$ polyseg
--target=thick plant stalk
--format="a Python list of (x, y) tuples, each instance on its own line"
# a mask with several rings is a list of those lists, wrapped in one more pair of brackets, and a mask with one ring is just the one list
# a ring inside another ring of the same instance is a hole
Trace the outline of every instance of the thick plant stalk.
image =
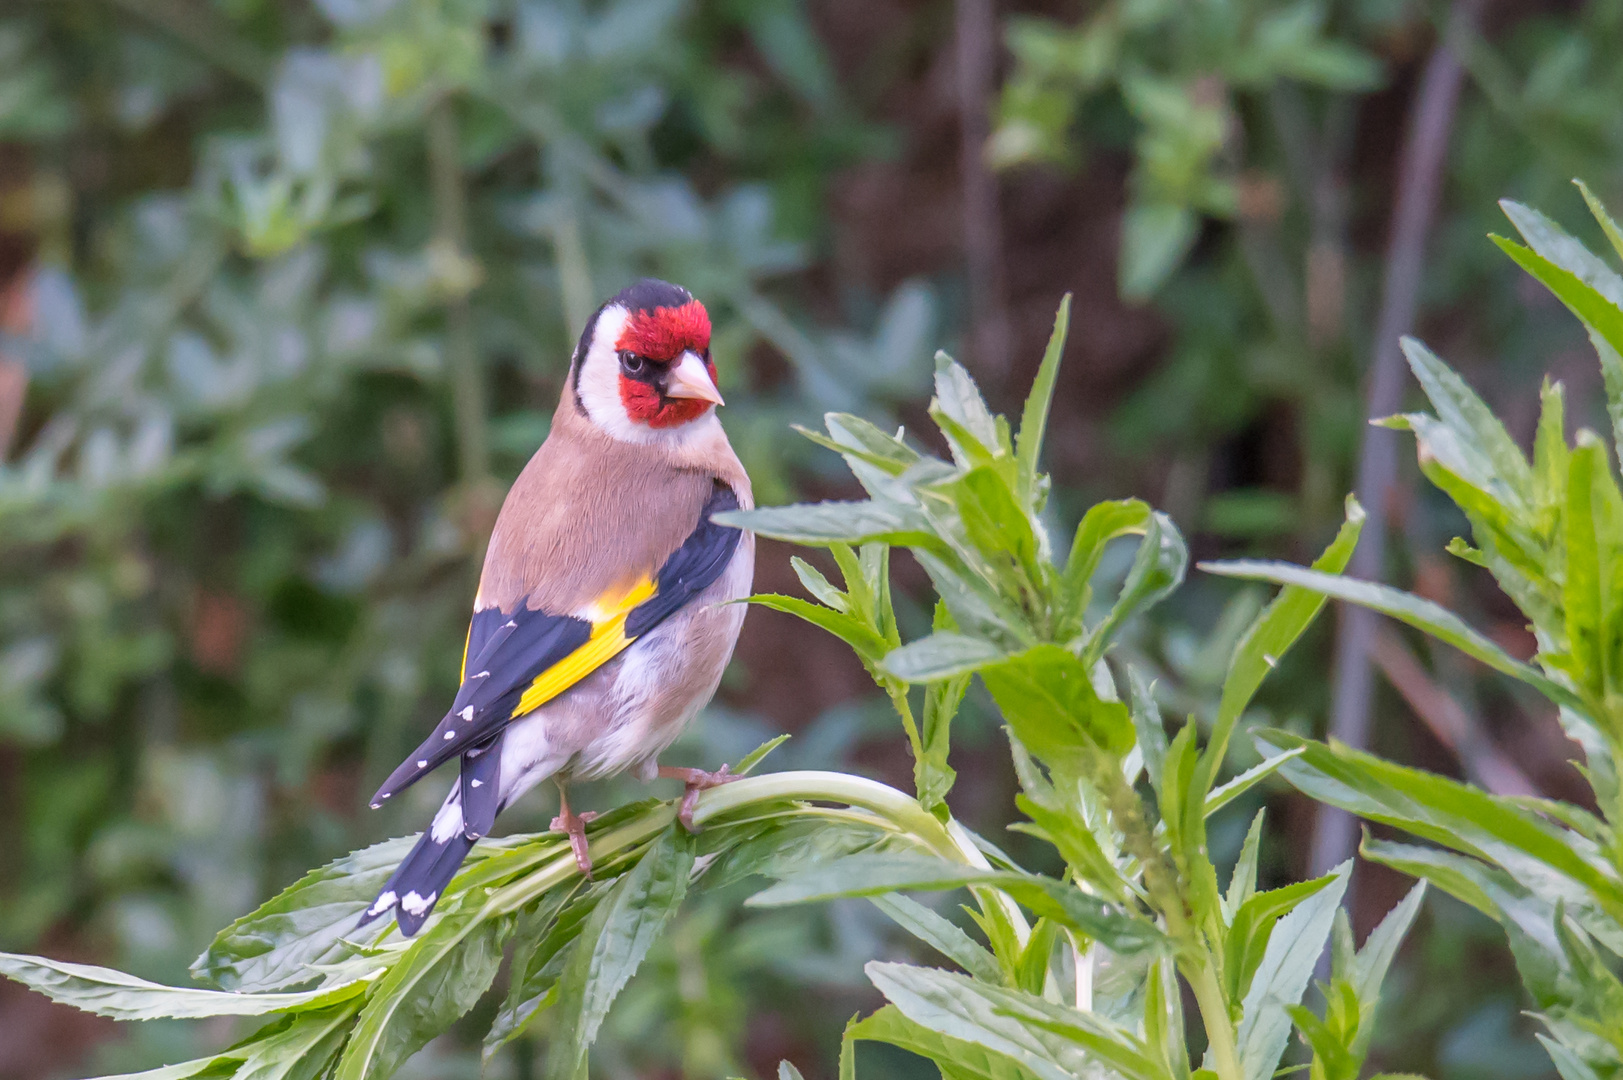
[[(1461, 52), (1479, 17), (1481, 0), (1462, 0), (1453, 6), (1443, 40), (1425, 67), (1399, 166), (1396, 204), (1389, 241), (1366, 410), (1370, 419), (1389, 415), (1401, 407), (1405, 368), (1398, 340), (1414, 328), (1424, 265), (1425, 245), (1433, 219), (1463, 74)], [(1341, 608), (1332, 697), (1331, 736), (1357, 749), (1367, 746), (1373, 677), (1369, 653), (1379, 617), (1362, 607)], [(1347, 569), (1351, 577), (1378, 579), (1383, 565), (1388, 501), (1397, 475), (1397, 433), (1372, 428), (1365, 431), (1355, 491), (1368, 516), (1362, 540)], [(1353, 854), (1356, 823), (1346, 812), (1320, 805), (1310, 854), (1310, 874), (1320, 876)]]

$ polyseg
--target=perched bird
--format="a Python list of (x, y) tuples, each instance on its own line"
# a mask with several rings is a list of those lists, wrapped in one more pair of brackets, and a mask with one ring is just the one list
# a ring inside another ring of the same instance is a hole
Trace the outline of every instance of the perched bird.
[(565, 784), (631, 770), (640, 778), (676, 777), (688, 785), (680, 815), (688, 829), (698, 791), (728, 779), (725, 771), (658, 767), (656, 759), (714, 693), (739, 635), (745, 607), (727, 603), (749, 595), (755, 558), (752, 536), (712, 521), (712, 514), (753, 505), (749, 481), (714, 412), (722, 402), (710, 356), (710, 320), (702, 304), (681, 287), (645, 278), (598, 309), (581, 336), (548, 436), (507, 494), (490, 540), (465, 646), (461, 685), (451, 707), (429, 737), (389, 776), (372, 801), (373, 809), (453, 757), (460, 760), (460, 775), (431, 824), (365, 913), (362, 924), (393, 910), (404, 936), (418, 931), (472, 846), (505, 807), (549, 776), (559, 784), (561, 810), (552, 827), (567, 833), (582, 873), (591, 874), (584, 824), (592, 816), (570, 812)]

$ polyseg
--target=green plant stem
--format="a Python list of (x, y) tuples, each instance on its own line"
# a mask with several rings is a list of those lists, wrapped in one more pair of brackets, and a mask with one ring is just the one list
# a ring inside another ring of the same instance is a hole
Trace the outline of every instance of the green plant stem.
[(1197, 1001), (1218, 1075), (1221, 1080), (1244, 1080), (1244, 1073), (1239, 1060), (1235, 1033), (1214, 968), (1209, 960), (1194, 971), (1184, 970)]
[[(484, 385), (475, 343), (468, 289), (456, 288), (446, 305), (447, 358), (451, 376), (461, 478), (469, 486), (481, 484), (490, 475)], [(465, 189), (462, 176), (456, 120), (450, 97), (442, 97), (428, 113), (427, 143), (435, 214), (435, 239), (459, 264), (468, 263)]]

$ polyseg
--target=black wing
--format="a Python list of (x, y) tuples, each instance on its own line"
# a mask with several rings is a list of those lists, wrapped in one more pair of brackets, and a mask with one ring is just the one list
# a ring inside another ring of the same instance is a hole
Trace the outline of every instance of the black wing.
[(373, 798), (373, 808), (453, 757), (463, 755), (463, 816), (470, 831), (494, 818), (500, 733), (509, 723), (564, 692), (692, 600), (721, 576), (736, 550), (742, 532), (712, 521), (712, 515), (738, 508), (737, 495), (718, 481), (695, 529), (650, 582), (646, 580), (624, 597), (605, 598), (603, 617), (595, 621), (523, 608), (510, 614), (489, 610), (476, 613), (470, 626), (461, 686), (452, 707), (427, 739), (391, 775)]

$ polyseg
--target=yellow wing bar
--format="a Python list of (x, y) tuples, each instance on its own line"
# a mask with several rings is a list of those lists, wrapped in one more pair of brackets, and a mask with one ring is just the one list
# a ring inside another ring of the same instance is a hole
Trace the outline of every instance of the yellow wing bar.
[(591, 635), (588, 641), (537, 676), (525, 690), (512, 714), (515, 718), (530, 712), (558, 696), (629, 646), (634, 639), (624, 633), (626, 618), (632, 610), (655, 594), (656, 586), (650, 578), (645, 577), (618, 598), (601, 600), (594, 606)]

